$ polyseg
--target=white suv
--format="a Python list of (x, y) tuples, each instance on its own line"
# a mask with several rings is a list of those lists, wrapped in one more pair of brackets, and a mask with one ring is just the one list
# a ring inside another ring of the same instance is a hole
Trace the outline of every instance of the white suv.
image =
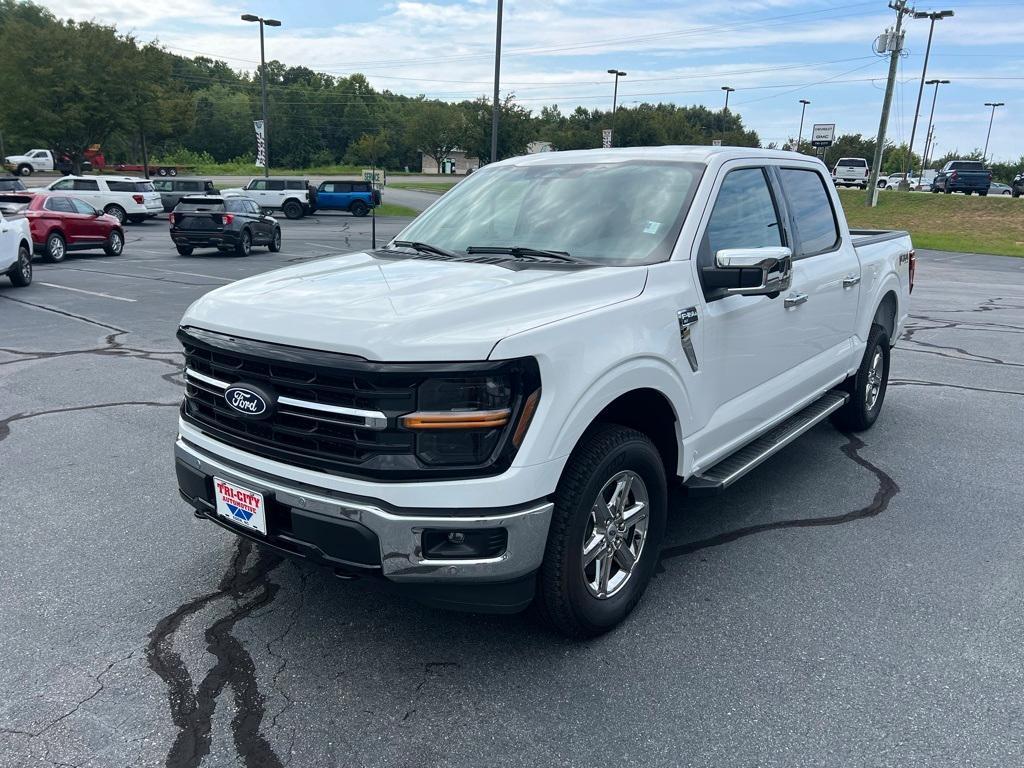
[(149, 180), (130, 176), (67, 176), (50, 183), (45, 189), (57, 192), (67, 192), (118, 219), (122, 225), (127, 222), (138, 223), (164, 212), (160, 194)]
[(315, 210), (315, 199), (311, 200), (310, 183), (308, 179), (275, 177), (277, 178), (254, 178), (243, 188), (222, 189), (222, 194), (237, 194), (256, 201), (262, 210), (281, 210), (288, 219), (299, 219)]

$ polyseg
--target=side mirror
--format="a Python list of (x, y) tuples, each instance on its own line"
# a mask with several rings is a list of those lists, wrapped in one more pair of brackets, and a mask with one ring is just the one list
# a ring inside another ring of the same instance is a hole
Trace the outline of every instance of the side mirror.
[(95, 217), (99, 217), (105, 215), (104, 211), (99, 210), (97, 209), (93, 209), (93, 214), (91, 214)]
[(715, 259), (716, 268), (722, 270), (741, 270), (737, 286), (723, 288), (725, 295), (759, 295), (776, 294), (790, 287), (792, 275), (792, 250), (787, 247), (763, 247), (759, 248), (724, 249), (717, 251)]

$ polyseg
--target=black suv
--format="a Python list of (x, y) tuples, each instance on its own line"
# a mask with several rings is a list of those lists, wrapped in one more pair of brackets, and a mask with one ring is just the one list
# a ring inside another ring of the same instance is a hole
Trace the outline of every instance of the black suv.
[(151, 179), (155, 190), (161, 193), (162, 204), (165, 212), (171, 212), (184, 197), (199, 195), (215, 195), (219, 194), (214, 181), (208, 178), (190, 177), (179, 177)]
[(191, 196), (183, 198), (170, 214), (170, 234), (180, 255), (191, 255), (196, 247), (215, 247), (223, 251), (232, 250), (239, 255), (248, 257), (254, 245), (267, 245), (272, 253), (281, 249), (281, 230), (276, 220), (270, 216), (263, 214), (255, 201), (244, 197)]
[(1015, 198), (1020, 197), (1024, 192), (1024, 169), (1013, 178), (1011, 184), (1012, 196)]

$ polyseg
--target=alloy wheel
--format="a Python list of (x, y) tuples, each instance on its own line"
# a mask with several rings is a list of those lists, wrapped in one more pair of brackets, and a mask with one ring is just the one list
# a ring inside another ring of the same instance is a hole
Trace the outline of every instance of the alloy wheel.
[(639, 475), (631, 470), (625, 470), (616, 474), (604, 484), (593, 503), (589, 522), (585, 528), (582, 544), (582, 568), (584, 581), (590, 594), (599, 599), (607, 599), (618, 593), (629, 581), (642, 555), (648, 532), (650, 502), (647, 488)]

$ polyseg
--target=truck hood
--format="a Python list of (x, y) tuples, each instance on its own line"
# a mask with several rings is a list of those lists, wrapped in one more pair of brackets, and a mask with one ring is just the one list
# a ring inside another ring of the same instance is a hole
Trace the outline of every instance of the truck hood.
[(298, 347), (351, 354), (378, 361), (401, 362), (485, 360), (501, 339), (532, 328), (635, 297), (645, 289), (647, 267), (614, 267), (573, 270), (532, 268), (515, 271), (496, 265), (416, 259), (384, 259), (361, 252), (277, 270), (224, 286), (200, 298), (186, 312), (181, 324), (217, 332)]

